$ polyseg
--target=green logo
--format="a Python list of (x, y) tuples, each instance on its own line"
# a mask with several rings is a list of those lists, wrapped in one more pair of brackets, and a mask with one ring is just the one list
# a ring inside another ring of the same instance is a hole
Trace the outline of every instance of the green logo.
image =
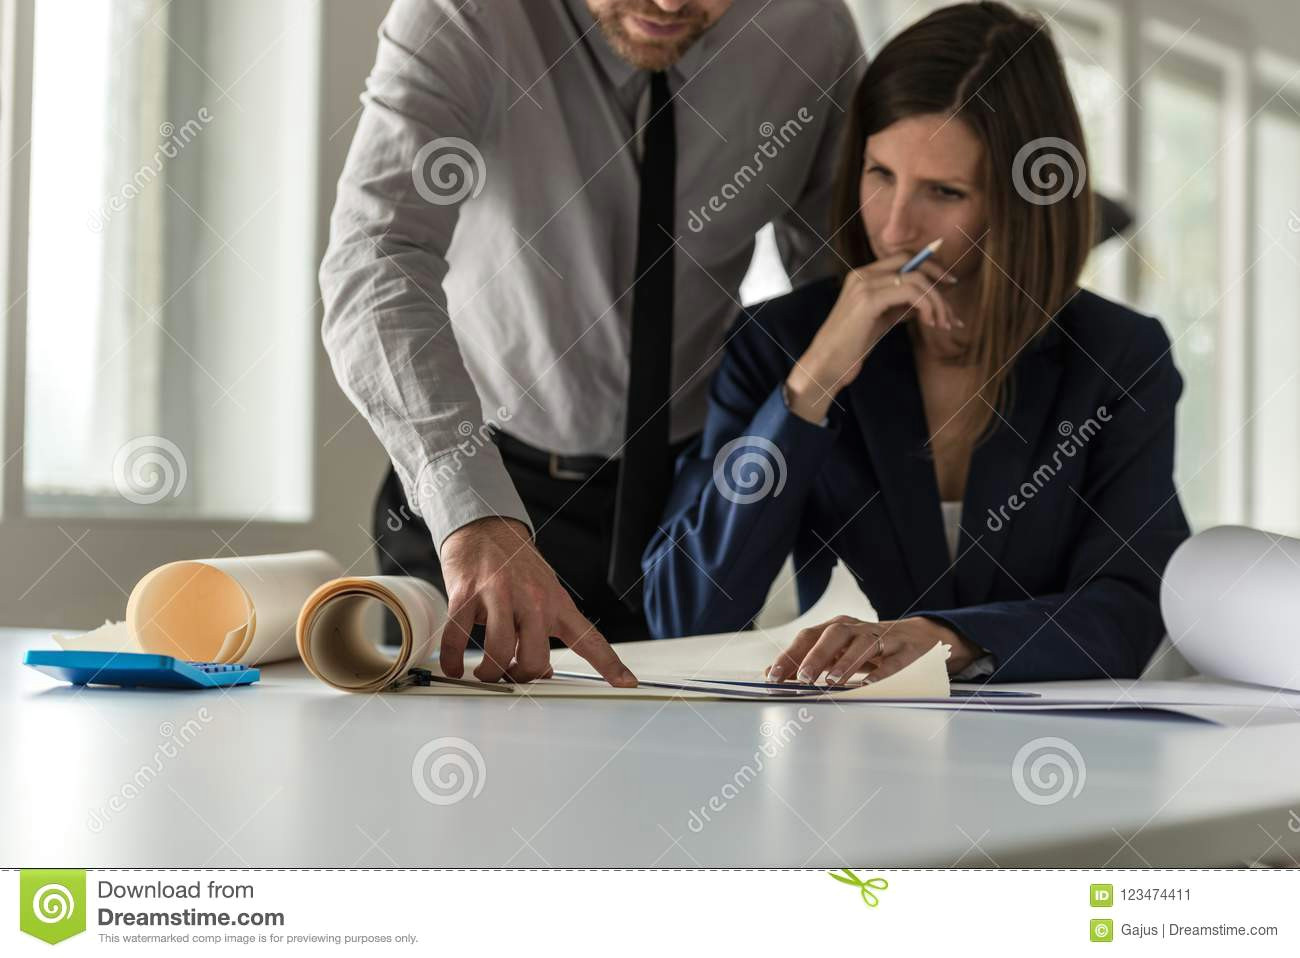
[(1113, 934), (1112, 919), (1093, 919), (1090, 923), (1090, 941), (1097, 942), (1107, 942), (1113, 940)]
[(1090, 903), (1092, 907), (1109, 907), (1113, 906), (1113, 884), (1090, 884)]
[(878, 876), (874, 876), (864, 881), (848, 868), (842, 868), (843, 875), (832, 872), (828, 873), (835, 880), (858, 888), (865, 903), (870, 907), (876, 907), (879, 903), (879, 899), (872, 889), (882, 891), (888, 888), (887, 880)]
[(82, 870), (23, 870), (20, 875), (19, 896), (19, 929), (52, 945), (83, 932), (86, 927), (86, 872)]

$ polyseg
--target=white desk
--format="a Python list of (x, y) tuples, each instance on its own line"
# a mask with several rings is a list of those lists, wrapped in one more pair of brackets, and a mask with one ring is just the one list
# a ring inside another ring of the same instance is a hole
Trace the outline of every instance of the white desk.
[[(268, 667), (260, 685), (224, 693), (73, 689), (19, 665), (25, 647), (51, 647), (46, 632), (0, 629), (0, 744), (4, 760), (2, 866), (811, 866), (1230, 866), (1262, 855), (1276, 863), (1300, 859), (1300, 791), (1300, 725), (1273, 724), (1231, 729), (1184, 721), (936, 712), (808, 703), (547, 701), (347, 695), (322, 686), (296, 664)], [(1067, 738), (1085, 759), (1086, 779), (1079, 796), (1040, 806), (1020, 797), (1010, 771), (1020, 746), (1043, 735)], [(486, 770), (481, 793), (450, 805), (430, 805), (413, 787), (412, 760), (423, 744), (441, 736), (460, 736), (480, 750)], [(764, 730), (796, 718), (803, 707), (812, 718), (757, 770)], [(171, 758), (159, 748), (187, 722), (200, 730)], [(715, 795), (723, 808), (691, 823)], [(92, 808), (101, 811), (100, 828), (90, 827)]]

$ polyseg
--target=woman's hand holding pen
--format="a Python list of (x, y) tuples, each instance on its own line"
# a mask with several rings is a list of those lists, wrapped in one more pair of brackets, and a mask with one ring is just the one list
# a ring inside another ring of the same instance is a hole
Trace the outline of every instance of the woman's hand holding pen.
[(928, 259), (908, 274), (898, 272), (912, 257), (903, 252), (850, 271), (845, 280), (835, 306), (786, 380), (787, 395), (791, 410), (808, 421), (821, 422), (838, 393), (856, 378), (872, 348), (896, 322), (915, 314), (919, 322), (947, 332), (964, 325), (954, 314), (938, 287), (955, 283), (957, 278), (945, 275), (944, 268)]

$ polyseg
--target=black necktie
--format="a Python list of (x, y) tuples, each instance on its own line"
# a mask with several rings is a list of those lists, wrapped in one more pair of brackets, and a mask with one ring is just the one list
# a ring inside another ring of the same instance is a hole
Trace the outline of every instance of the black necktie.
[(620, 460), (608, 582), (628, 606), (637, 611), (641, 608), (640, 558), (660, 519), (671, 483), (672, 465), (669, 460), (669, 405), (671, 374), (674, 285), (674, 222), (676, 143), (673, 109), (664, 72), (655, 72), (650, 80), (650, 114), (644, 133), (644, 151), (641, 164), (636, 274), (633, 297), (626, 431)]

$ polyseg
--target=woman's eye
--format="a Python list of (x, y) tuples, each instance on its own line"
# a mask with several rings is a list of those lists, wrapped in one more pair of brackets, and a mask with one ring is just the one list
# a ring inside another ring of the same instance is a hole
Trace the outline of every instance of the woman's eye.
[(870, 166), (866, 172), (870, 175), (875, 175), (887, 178), (891, 175), (889, 171), (879, 166)]
[(959, 200), (964, 198), (965, 194), (958, 190), (941, 186), (936, 186), (935, 191), (941, 198), (951, 200)]

